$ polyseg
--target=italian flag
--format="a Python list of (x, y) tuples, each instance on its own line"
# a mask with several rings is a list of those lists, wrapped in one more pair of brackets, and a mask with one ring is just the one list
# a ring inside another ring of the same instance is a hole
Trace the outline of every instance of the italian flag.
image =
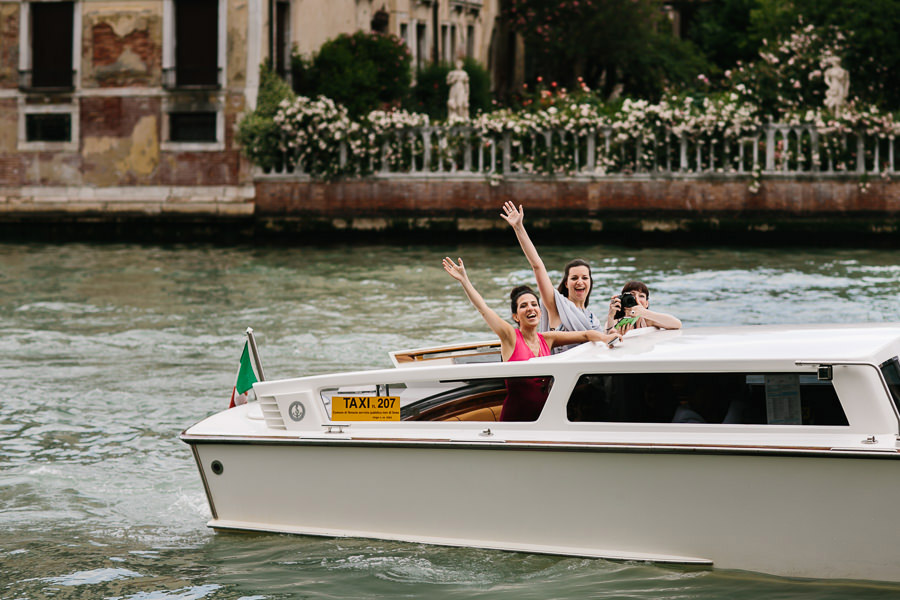
[(232, 393), (230, 403), (228, 408), (247, 403), (247, 392), (251, 390), (254, 383), (258, 381), (252, 367), (249, 350), (249, 342), (246, 341), (241, 355), (239, 368), (237, 373), (236, 380)]

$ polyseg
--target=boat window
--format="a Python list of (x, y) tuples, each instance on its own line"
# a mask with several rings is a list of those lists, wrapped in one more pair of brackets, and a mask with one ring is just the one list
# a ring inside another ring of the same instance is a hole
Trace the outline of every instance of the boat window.
[[(440, 382), (446, 385), (454, 385), (452, 389), (425, 397), (419, 400), (402, 405), (400, 419), (414, 421), (536, 421), (540, 415), (552, 385), (553, 377), (513, 377), (470, 380), (451, 382)], [(511, 403), (504, 409), (504, 403), (509, 395)]]
[(390, 396), (400, 398), (400, 421), (499, 421), (507, 395), (511, 393), (515, 401), (503, 414), (505, 421), (534, 421), (539, 417), (553, 382), (553, 377), (513, 377), (509, 378), (494, 378), (387, 384), (322, 389), (320, 393), (324, 406), (331, 417), (331, 399), (336, 396), (375, 397)]
[(888, 387), (892, 398), (899, 415), (900, 413), (900, 361), (897, 356), (879, 365)]
[(660, 423), (709, 423), (791, 425), (847, 426), (848, 422), (831, 382), (818, 380), (814, 373), (644, 373), (640, 374), (587, 374), (580, 377), (568, 402), (567, 411), (569, 421)]

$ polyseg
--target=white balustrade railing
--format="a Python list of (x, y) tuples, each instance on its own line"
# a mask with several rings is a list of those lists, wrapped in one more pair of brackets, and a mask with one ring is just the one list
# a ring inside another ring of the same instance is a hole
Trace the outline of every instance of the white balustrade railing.
[[(390, 134), (375, 147), (355, 156), (342, 141), (334, 161), (343, 175), (365, 174), (377, 177), (528, 177), (548, 175), (588, 178), (635, 176), (676, 178), (761, 175), (770, 176), (800, 176), (883, 175), (896, 173), (895, 150), (897, 141), (894, 137), (849, 133), (820, 134), (813, 125), (769, 124), (755, 134), (737, 138), (682, 137), (670, 132), (646, 139), (632, 138), (605, 127), (580, 136), (565, 130), (548, 130), (523, 136), (507, 131), (484, 135), (467, 126), (429, 126), (405, 129)], [(269, 174), (322, 175), (317, 167), (291, 161), (286, 156), (284, 163)]]

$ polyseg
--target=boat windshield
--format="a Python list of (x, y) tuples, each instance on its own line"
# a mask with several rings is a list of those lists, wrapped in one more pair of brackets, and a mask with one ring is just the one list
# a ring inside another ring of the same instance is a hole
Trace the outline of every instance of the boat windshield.
[(388, 419), (383, 416), (362, 418), (358, 420), (445, 421), (536, 421), (542, 412), (554, 380), (550, 376), (505, 377), (479, 378), (459, 380), (421, 381), (413, 383), (395, 383), (321, 389), (320, 395), (330, 418), (334, 418), (333, 400), (350, 396), (363, 400), (394, 399), (399, 402), (399, 410)]
[(900, 359), (895, 357), (879, 365), (886, 382), (898, 414), (900, 416)]
[(568, 402), (567, 413), (570, 421), (653, 423), (715, 423), (738, 424), (848, 426), (848, 422), (831, 382), (818, 380), (815, 373), (648, 373), (644, 374), (587, 374), (580, 377)]

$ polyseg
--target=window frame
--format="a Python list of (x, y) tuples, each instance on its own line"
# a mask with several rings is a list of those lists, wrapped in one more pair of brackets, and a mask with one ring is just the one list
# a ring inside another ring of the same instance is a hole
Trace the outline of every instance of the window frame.
[[(78, 92), (81, 88), (80, 77), (81, 73), (82, 19), (81, 0), (27, 0), (20, 3), (19, 51), (18, 68), (20, 74), (33, 70), (32, 33), (33, 33), (31, 5), (36, 3), (69, 1), (72, 5), (72, 46), (71, 50), (72, 86), (64, 90), (49, 88), (45, 90), (29, 88), (23, 89), (24, 93), (35, 95), (42, 95)], [(20, 136), (19, 140), (24, 142), (24, 137)]]
[[(173, 73), (177, 67), (175, 46), (176, 47), (175, 0), (163, 0), (163, 20), (162, 35), (163, 39), (161, 68), (162, 86), (170, 90), (174, 93), (183, 92), (186, 88), (179, 88), (176, 81), (171, 85), (167, 85), (165, 73)], [(218, 79), (216, 89), (222, 91), (226, 86), (227, 80), (227, 26), (228, 22), (227, 15), (228, 7), (227, 0), (218, 0), (217, 59)]]
[(573, 374), (570, 389), (559, 392), (563, 396), (561, 404), (563, 422), (569, 425), (603, 429), (633, 431), (650, 431), (664, 429), (670, 432), (687, 431), (695, 427), (705, 430), (723, 429), (730, 431), (738, 429), (763, 433), (786, 432), (811, 432), (815, 431), (849, 433), (854, 429), (854, 425), (835, 385), (831, 382), (832, 388), (847, 425), (825, 425), (803, 424), (696, 422), (646, 421), (570, 421), (568, 412), (573, 393), (582, 377), (591, 375), (604, 376), (689, 375), (724, 375), (759, 376), (791, 374), (815, 376), (815, 371), (801, 370), (770, 369), (753, 371), (749, 370), (696, 371), (668, 370), (661, 368), (652, 372), (646, 371), (608, 371), (580, 370)]
[[(192, 152), (215, 152), (225, 150), (224, 112), (221, 102), (207, 103), (189, 102), (182, 98), (164, 98), (162, 112), (160, 120), (160, 150), (165, 151)], [(193, 113), (216, 113), (216, 136), (215, 141), (174, 141), (170, 139), (171, 128), (170, 113)]]
[[(26, 152), (53, 151), (78, 151), (80, 135), (80, 104), (76, 101), (66, 103), (42, 105), (30, 105), (26, 103), (24, 97), (20, 97), (18, 104), (18, 140), (17, 149)], [(71, 119), (70, 136), (70, 141), (27, 141), (26, 116), (35, 114), (69, 114)]]

